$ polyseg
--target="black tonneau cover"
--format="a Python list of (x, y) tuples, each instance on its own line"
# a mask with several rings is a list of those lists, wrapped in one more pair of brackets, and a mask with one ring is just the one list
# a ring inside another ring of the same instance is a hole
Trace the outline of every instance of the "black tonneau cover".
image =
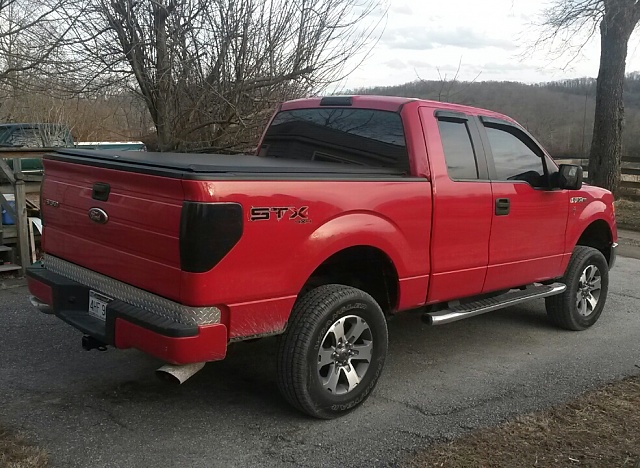
[(387, 168), (377, 168), (326, 162), (272, 158), (244, 155), (233, 155), (186, 153), (168, 153), (94, 150), (61, 149), (45, 157), (50, 159), (133, 172), (138, 172), (177, 178), (192, 179), (225, 178), (229, 177), (270, 178), (326, 177), (345, 178), (396, 178), (407, 174), (401, 171)]

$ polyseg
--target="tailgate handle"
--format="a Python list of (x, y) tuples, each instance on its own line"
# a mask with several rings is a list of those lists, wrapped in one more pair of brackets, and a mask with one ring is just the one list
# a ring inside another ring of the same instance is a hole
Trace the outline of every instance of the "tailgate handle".
[(508, 215), (510, 211), (510, 200), (507, 198), (497, 198), (495, 204), (495, 214), (499, 216)]
[(100, 201), (107, 201), (109, 197), (110, 191), (110, 184), (98, 182), (93, 185), (92, 199)]

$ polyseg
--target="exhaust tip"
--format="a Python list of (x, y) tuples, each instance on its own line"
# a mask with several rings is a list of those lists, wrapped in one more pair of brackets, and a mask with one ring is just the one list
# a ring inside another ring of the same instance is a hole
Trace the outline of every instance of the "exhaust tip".
[(155, 375), (161, 380), (175, 385), (179, 385), (183, 383), (203, 368), (206, 363), (204, 362), (195, 363), (182, 365), (176, 365), (168, 364), (156, 370)]
[(173, 385), (179, 385), (182, 383), (176, 376), (164, 369), (164, 366), (163, 368), (157, 369), (155, 372), (156, 377), (162, 381)]

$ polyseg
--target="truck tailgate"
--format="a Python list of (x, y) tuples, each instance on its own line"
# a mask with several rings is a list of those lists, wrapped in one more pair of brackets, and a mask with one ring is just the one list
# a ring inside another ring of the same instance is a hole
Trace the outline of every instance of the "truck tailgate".
[[(133, 172), (128, 172), (82, 164), (76, 164), (44, 159), (45, 175), (42, 192), (42, 212), (45, 225), (43, 248), (47, 253), (175, 301), (180, 301), (180, 261), (179, 234), (182, 204), (184, 198), (181, 180)], [(90, 218), (89, 213), (94, 207), (107, 214)], [(107, 186), (109, 191), (106, 201), (103, 194)]]

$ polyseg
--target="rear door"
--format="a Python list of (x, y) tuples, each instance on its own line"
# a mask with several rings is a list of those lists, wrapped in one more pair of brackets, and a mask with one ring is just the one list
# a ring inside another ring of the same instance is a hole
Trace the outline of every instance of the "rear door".
[(493, 210), (487, 275), (483, 291), (488, 292), (512, 287), (561, 276), (565, 234), (569, 207), (568, 190), (549, 190), (549, 175), (558, 169), (533, 138), (519, 127), (509, 122), (497, 119), (481, 117), (478, 121), (488, 160), (493, 196)]
[(426, 135), (433, 187), (433, 217), (431, 247), (432, 271), (427, 302), (432, 303), (478, 294), (482, 291), (488, 262), (488, 251), (492, 214), (492, 194), (486, 161), (476, 121), (465, 114), (429, 108), (421, 108), (421, 118)]

